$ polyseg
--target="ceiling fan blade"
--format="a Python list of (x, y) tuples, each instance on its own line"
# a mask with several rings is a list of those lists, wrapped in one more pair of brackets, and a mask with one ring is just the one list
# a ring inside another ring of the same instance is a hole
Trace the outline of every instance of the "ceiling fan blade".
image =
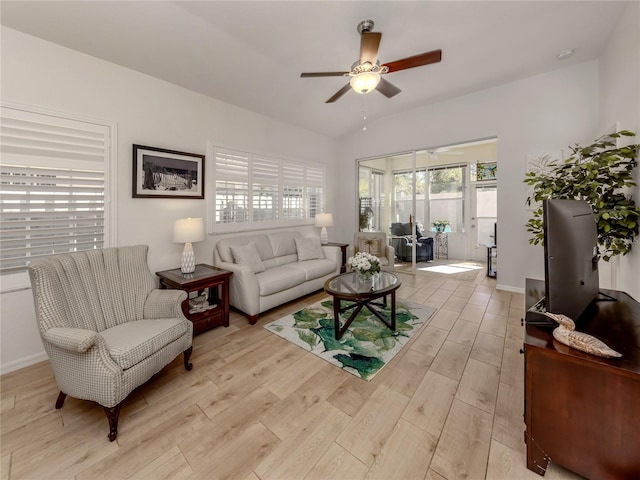
[(442, 57), (442, 50), (436, 50), (420, 54), (411, 57), (384, 64), (389, 68), (388, 73), (392, 72), (440, 62)]
[(313, 72), (311, 73), (301, 73), (300, 78), (322, 77), (346, 76), (349, 72)]
[(379, 32), (362, 32), (361, 35), (360, 64), (368, 62), (375, 66), (377, 59), (379, 46), (382, 34)]
[(388, 98), (390, 98), (396, 95), (402, 91), (397, 87), (383, 78), (381, 78), (376, 88), (377, 90)]
[(348, 83), (337, 92), (329, 99), (324, 103), (332, 103), (336, 101), (351, 89), (351, 85)]

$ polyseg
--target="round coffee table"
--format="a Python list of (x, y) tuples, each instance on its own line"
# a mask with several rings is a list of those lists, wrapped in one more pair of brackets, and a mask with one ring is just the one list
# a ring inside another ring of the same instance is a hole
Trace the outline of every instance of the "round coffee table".
[[(333, 296), (335, 332), (335, 338), (339, 340), (361, 310), (366, 307), (382, 322), (392, 330), (396, 331), (396, 291), (402, 284), (395, 274), (387, 272), (380, 272), (369, 282), (362, 282), (355, 272), (348, 272), (328, 279), (324, 285), (324, 290)], [(387, 308), (387, 295), (391, 296), (390, 321), (379, 311), (378, 307)], [(341, 328), (340, 324), (340, 314), (350, 310), (354, 310)], [(341, 301), (352, 302), (343, 308), (341, 306)], [(373, 301), (381, 298), (382, 300), (377, 302)]]

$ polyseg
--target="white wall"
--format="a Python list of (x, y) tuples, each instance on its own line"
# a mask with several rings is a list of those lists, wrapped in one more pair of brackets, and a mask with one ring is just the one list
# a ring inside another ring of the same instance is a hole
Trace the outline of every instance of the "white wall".
[[(599, 72), (600, 84), (599, 93), (600, 105), (599, 132), (608, 131), (612, 126), (617, 124), (619, 128), (633, 131), (638, 135), (633, 138), (633, 143), (640, 143), (640, 3), (633, 2), (627, 6), (599, 60)], [(625, 291), (640, 302), (640, 239), (636, 239), (629, 255), (612, 259), (613, 275), (612, 282), (615, 289)], [(636, 168), (635, 173), (636, 186), (631, 193), (637, 205), (640, 205), (640, 169)]]
[(509, 290), (522, 291), (525, 277), (543, 278), (544, 272), (542, 247), (529, 246), (525, 225), (530, 213), (525, 210), (525, 187), (523, 183), (526, 155), (557, 151), (575, 143), (591, 140), (598, 126), (598, 62), (591, 61), (460, 97), (455, 99), (419, 108), (370, 123), (365, 131), (359, 131), (345, 138), (339, 146), (340, 161), (344, 168), (339, 187), (341, 209), (334, 217), (336, 234), (344, 241), (348, 241), (356, 224), (355, 171), (355, 159), (377, 156), (441, 145), (447, 145), (496, 136), (498, 140), (498, 227), (500, 266), (498, 274), (498, 286)]
[[(133, 199), (131, 193), (132, 171), (132, 143), (196, 153), (206, 154), (208, 140), (219, 145), (296, 160), (327, 163), (327, 211), (337, 211), (333, 188), (335, 172), (330, 161), (336, 157), (336, 143), (328, 138), (204, 96), (125, 68), (65, 48), (2, 26), (1, 34), (2, 100), (115, 122), (117, 126), (117, 245), (149, 244), (149, 264), (152, 272), (179, 266), (182, 245), (172, 243), (171, 231), (174, 220), (185, 217), (206, 217), (206, 200), (176, 199)], [(30, 291), (1, 295), (1, 346), (0, 367), (3, 373), (42, 357), (43, 351), (37, 332)], [(197, 261), (211, 263), (215, 239), (210, 237), (206, 241), (194, 245)], [(205, 197), (211, 195), (211, 185), (206, 185)]]

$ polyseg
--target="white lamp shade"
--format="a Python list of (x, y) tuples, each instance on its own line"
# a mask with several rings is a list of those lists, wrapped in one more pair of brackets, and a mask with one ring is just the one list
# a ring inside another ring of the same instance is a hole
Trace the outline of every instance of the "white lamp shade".
[(375, 89), (380, 81), (381, 77), (379, 73), (375, 72), (362, 72), (352, 77), (350, 81), (350, 85), (355, 92), (361, 94), (365, 94)]
[(333, 217), (331, 213), (320, 213), (322, 214), (317, 214), (315, 217), (315, 226), (320, 227), (329, 227), (333, 226)]
[(177, 243), (198, 242), (205, 240), (205, 233), (204, 218), (186, 218), (182, 219), (176, 220), (174, 224), (173, 235), (173, 241)]
[(315, 226), (322, 227), (320, 236), (321, 244), (328, 244), (328, 236), (327, 232), (326, 227), (330, 227), (333, 226), (333, 217), (331, 213), (323, 213), (315, 215)]

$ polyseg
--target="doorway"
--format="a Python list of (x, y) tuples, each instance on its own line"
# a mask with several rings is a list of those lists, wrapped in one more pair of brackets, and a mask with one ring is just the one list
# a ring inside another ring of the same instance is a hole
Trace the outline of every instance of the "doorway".
[(486, 261), (486, 245), (494, 242), (494, 226), (497, 221), (497, 138), (482, 140), (361, 160), (357, 162), (358, 193), (357, 212), (359, 230), (384, 232), (396, 251), (396, 267), (408, 273), (416, 273), (418, 263), (456, 261)]
[(471, 243), (470, 247), (472, 260), (485, 260), (487, 253), (487, 246), (496, 244), (497, 218), (497, 186), (494, 182), (490, 184), (477, 184), (473, 187), (471, 199), (471, 228), (472, 234), (470, 238)]

